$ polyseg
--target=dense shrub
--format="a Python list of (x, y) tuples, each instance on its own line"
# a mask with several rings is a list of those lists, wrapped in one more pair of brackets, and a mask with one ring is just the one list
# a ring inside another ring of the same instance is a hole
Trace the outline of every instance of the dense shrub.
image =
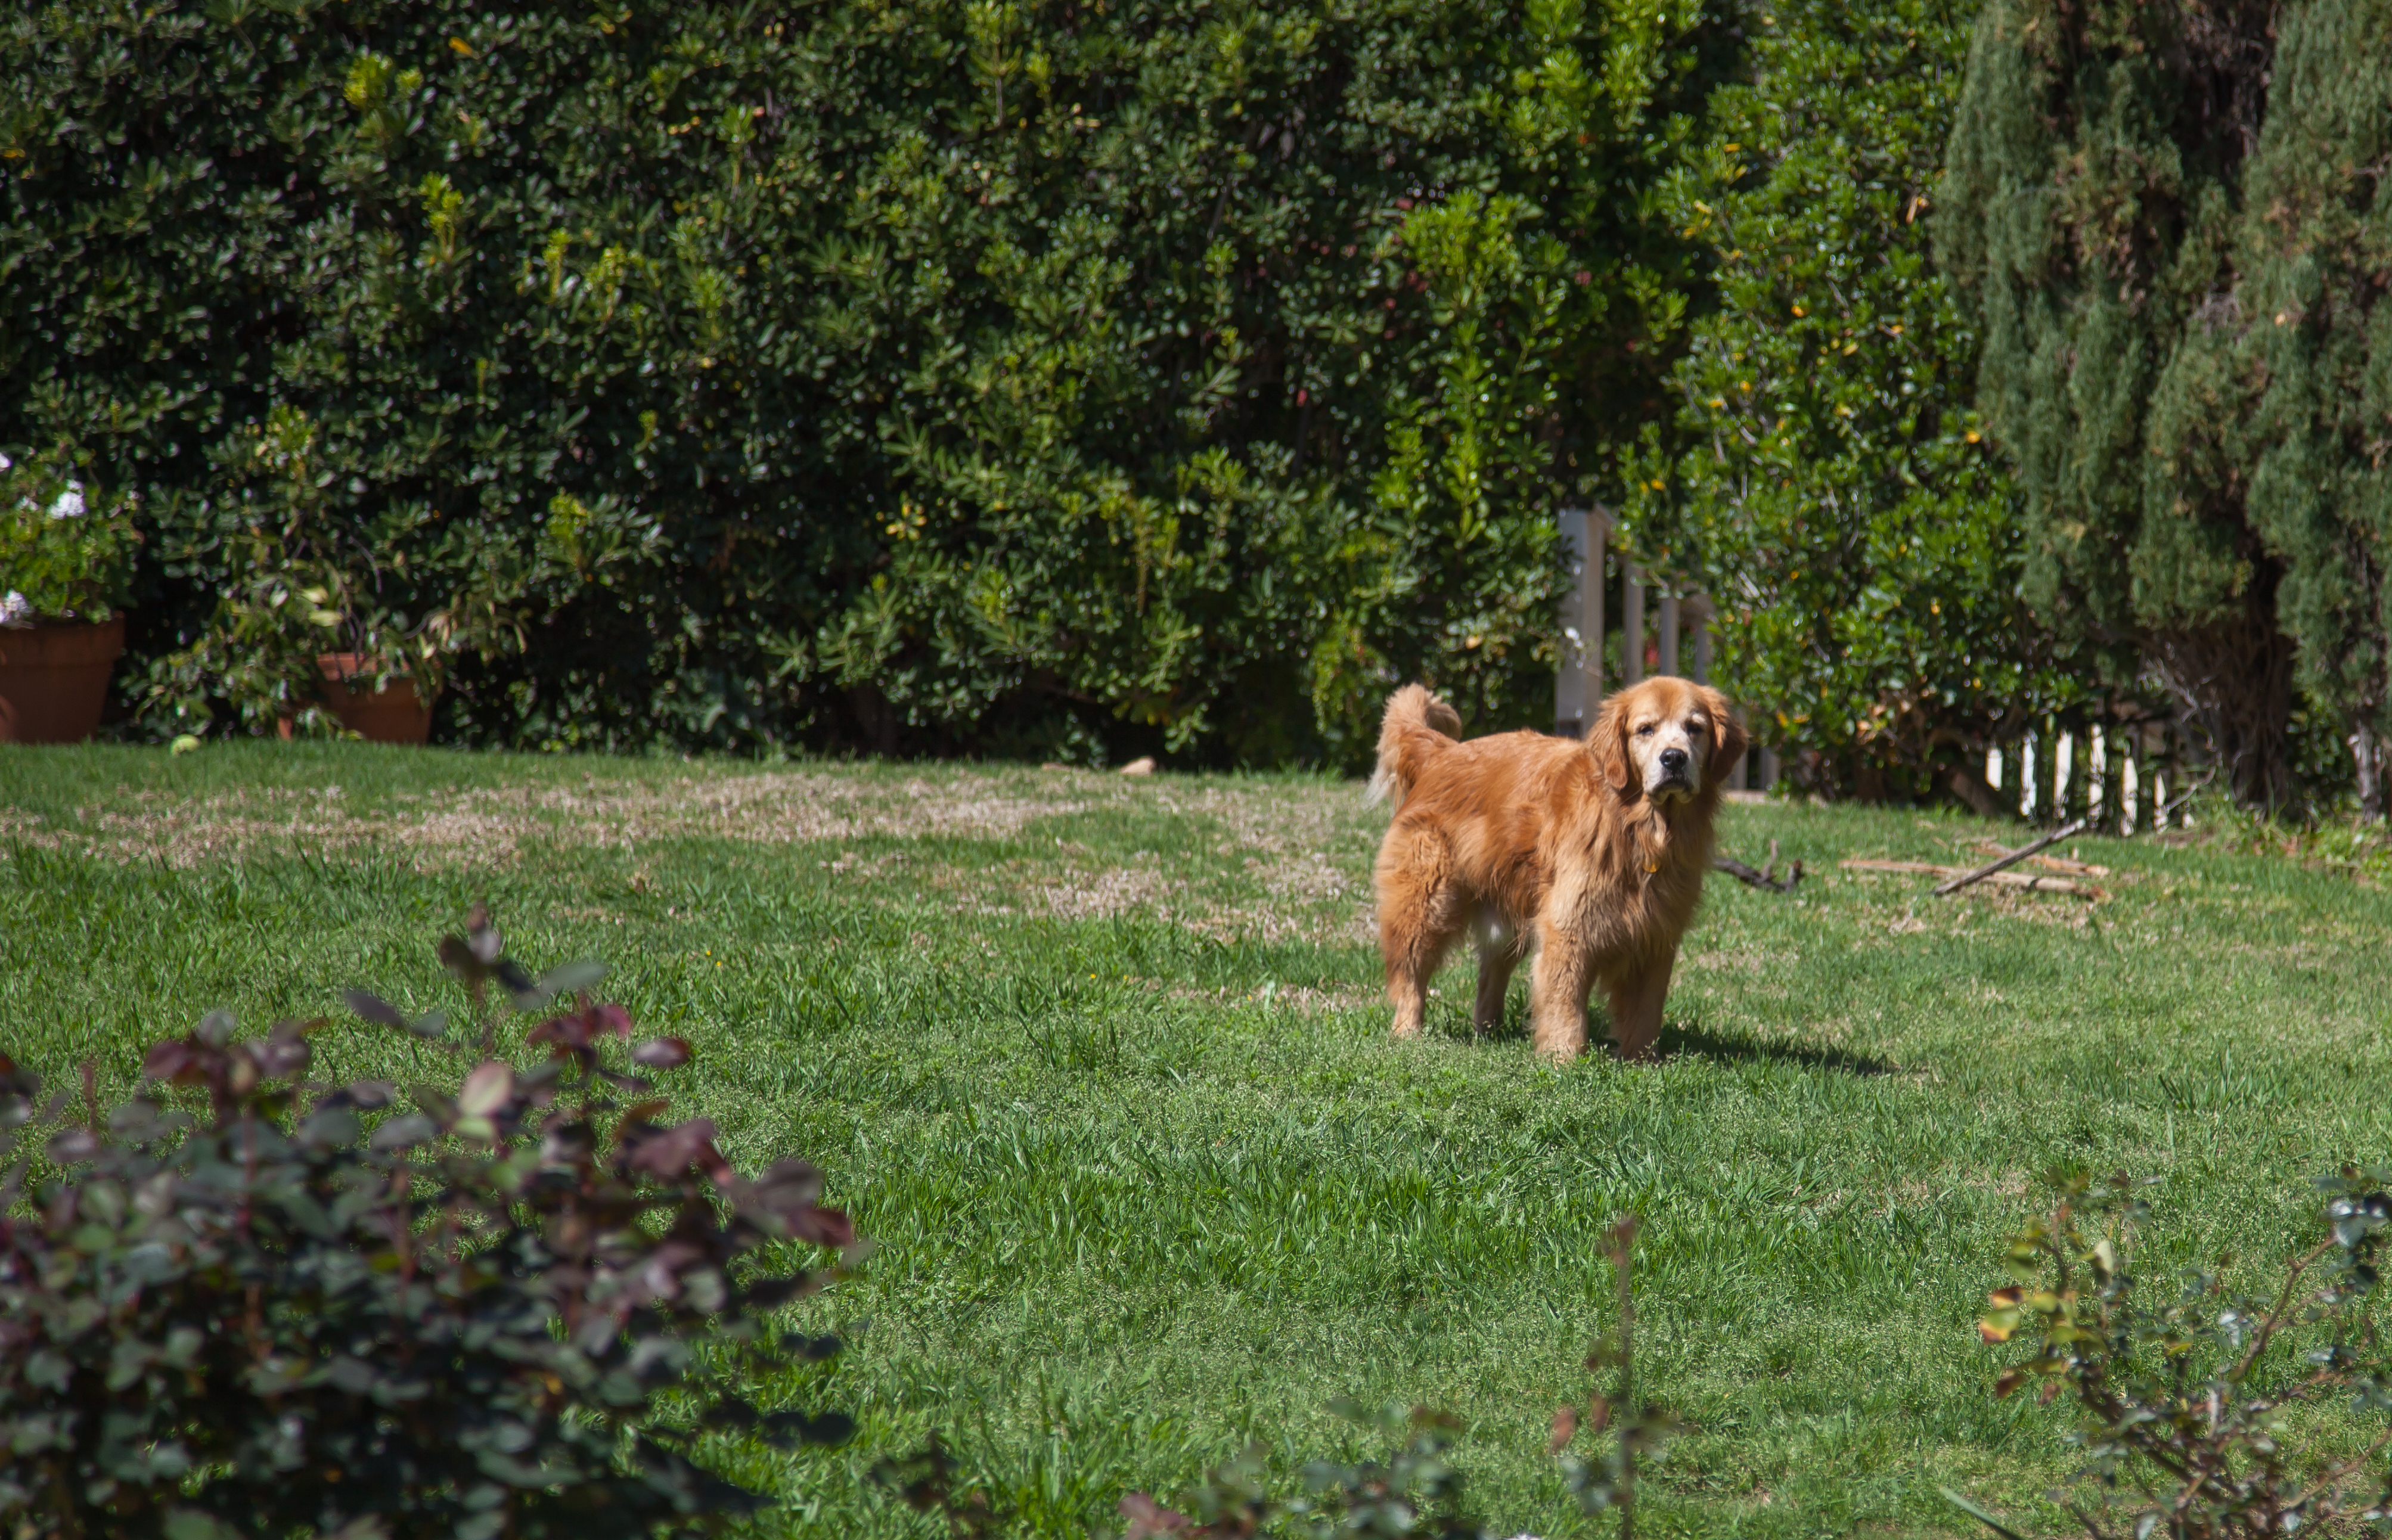
[(1762, 741), (1780, 745), (1794, 782), (1825, 793), (1910, 796), (1968, 790), (1988, 743), (2011, 741), (2027, 721), (2078, 706), (2093, 673), (2055, 654), (2017, 597), (2024, 552), (2012, 485), (1980, 437), (1971, 408), (1977, 341), (1929, 259), (1929, 208), (1960, 87), (1970, 32), (1968, 13), (1921, 0), (1853, 6), (1798, 0), (1751, 19), (1748, 80), (1713, 94), (1702, 149), (1665, 183), (1669, 209), (1702, 242), (1714, 272), (1718, 308), (1696, 319), (1669, 382), (1678, 405), (1672, 423), (1649, 425), (1628, 478), (1626, 536), (1655, 569), (1719, 601), (1717, 678), (1751, 713)]
[[(2071, 1440), (2086, 1457), (2062, 1504), (2077, 1525), (2096, 1538), (2210, 1540), (2376, 1528), (2392, 1511), (2392, 1465), (2386, 1462), (2392, 1376), (2374, 1308), (2386, 1225), (2392, 1216), (2384, 1173), (2346, 1169), (2316, 1184), (2324, 1196), (2323, 1230), (2256, 1297), (2234, 1291), (2217, 1271), (2189, 1270), (2172, 1289), (2138, 1271), (2151, 1210), (2128, 1178), (2062, 1177), (2055, 1208), (2014, 1235), (2003, 1259), (2012, 1283), (1996, 1291), (1979, 1332), (1992, 1344), (2021, 1339), (2032, 1352), (2006, 1367), (1994, 1386), (1998, 1396), (2037, 1387), (2045, 1400), (2070, 1397), (2081, 1416)], [(2003, 1535), (2013, 1533), (1996, 1517), (1947, 1492)], [(2354, 1425), (2336, 1430), (2330, 1417), (2346, 1410)]]
[[(773, 1339), (768, 1314), (822, 1281), (795, 1264), (815, 1248), (852, 1244), (845, 1217), (818, 1205), (820, 1177), (801, 1161), (781, 1161), (752, 1182), (726, 1165), (703, 1118), (669, 1125), (642, 1074), (686, 1062), (687, 1045), (668, 1037), (628, 1048), (631, 1071), (604, 1063), (630, 1019), (584, 992), (529, 1032), (546, 1060), (523, 1070), (488, 1053), (457, 1087), (414, 1086), (397, 1109), (390, 1084), (315, 1085), (304, 1079), (318, 1022), (285, 1022), (245, 1041), (222, 1012), (150, 1052), (139, 1094), (102, 1118), (86, 1066), (82, 1107), (63, 1094), (41, 1106), (36, 1078), (0, 1058), (0, 1122), (13, 1144), (68, 1112), (43, 1149), (53, 1173), (26, 1192), (20, 1158), (0, 1203), (0, 1520), (12, 1536), (366, 1537), (627, 1536), (718, 1525), (769, 1500), (692, 1462), (693, 1430), (660, 1417), (660, 1398), (708, 1393), (692, 1361), (700, 1337), (715, 1369), (827, 1353), (828, 1339)], [(497, 933), (479, 923), (442, 950), (478, 999), (493, 984), (523, 1009), (596, 979), (586, 964), (535, 981), (500, 953)], [(783, 1441), (842, 1438), (845, 1419), (717, 1397), (699, 1424)], [(367, 1016), (438, 1039), (439, 1016), (407, 1022), (383, 1001), (354, 995)]]
[(538, 745), (813, 742), (1098, 755), (1113, 740), (1227, 757), (1353, 757), (1388, 682), (1426, 674), (1485, 723), (1537, 719), (1550, 683), (1554, 501), (1592, 492), (1614, 437), (1656, 405), (1656, 370), (1686, 302), (1679, 243), (1648, 195), (1731, 41), (1688, 1), (1277, 1), (1227, 14), (1200, 0), (789, 6), (720, 0), (525, 5), (81, 0), (16, 8), (0, 30), (0, 446), (72, 444), (109, 486), (140, 491), (150, 541), (129, 674), (154, 727), (267, 725), (332, 643), (447, 675), (438, 731), (460, 741)]

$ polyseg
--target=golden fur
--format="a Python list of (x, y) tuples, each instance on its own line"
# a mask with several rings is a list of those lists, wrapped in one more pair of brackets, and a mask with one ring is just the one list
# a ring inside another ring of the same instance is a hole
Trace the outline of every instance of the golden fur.
[(1386, 705), (1372, 789), (1395, 809), (1374, 872), (1381, 939), (1398, 1037), (1421, 1031), (1427, 985), (1456, 939), (1473, 933), (1480, 961), (1474, 1021), (1481, 1031), (1499, 1025), (1512, 971), (1534, 945), (1530, 1003), (1534, 1048), (1549, 1059), (1571, 1059), (1585, 1050), (1587, 997), (1599, 981), (1609, 994), (1614, 1039), (1625, 1059), (1651, 1055), (1681, 937), (1692, 920), (1712, 855), (1712, 825), (1722, 777), (1745, 748), (1745, 734), (1716, 690), (1665, 676), (1611, 694), (1584, 743), (1520, 731), (1458, 743), (1459, 718), (1418, 684), (1398, 689)]

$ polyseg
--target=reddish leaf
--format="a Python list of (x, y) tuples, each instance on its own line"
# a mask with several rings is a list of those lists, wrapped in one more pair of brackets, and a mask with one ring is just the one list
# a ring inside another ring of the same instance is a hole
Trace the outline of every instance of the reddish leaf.
[(812, 1208), (800, 1210), (787, 1216), (788, 1227), (793, 1237), (837, 1249), (845, 1249), (855, 1244), (856, 1236), (852, 1223), (842, 1210)]
[(514, 1089), (513, 1068), (501, 1060), (491, 1060), (477, 1067), (465, 1080), (456, 1099), (461, 1111), (470, 1116), (488, 1117), (505, 1105)]
[(1153, 1540), (1157, 1537), (1184, 1535), (1192, 1532), (1191, 1521), (1186, 1516), (1163, 1507), (1144, 1492), (1132, 1492), (1119, 1499), (1118, 1511), (1128, 1522), (1124, 1540)]
[(782, 1159), (774, 1163), (758, 1181), (753, 1189), (753, 1198), (759, 1206), (776, 1213), (786, 1213), (815, 1206), (823, 1187), (820, 1174), (810, 1163), (796, 1159)]
[(553, 1017), (536, 1026), (527, 1036), (527, 1042), (533, 1043), (554, 1042), (566, 1048), (575, 1050), (586, 1048), (591, 1041), (589, 1023), (584, 1016), (577, 1014)]
[(633, 1063), (645, 1068), (670, 1069), (687, 1064), (693, 1055), (690, 1044), (683, 1039), (677, 1037), (667, 1037), (646, 1041), (631, 1050), (630, 1058)]
[(396, 1007), (374, 994), (360, 990), (351, 990), (344, 992), (344, 1000), (353, 1012), (365, 1019), (387, 1026), (405, 1028), (408, 1019)]
[(634, 1129), (628, 1137), (628, 1164), (635, 1170), (644, 1170), (660, 1177), (673, 1177), (686, 1173), (703, 1152), (713, 1156), (711, 1142), (717, 1130), (709, 1119), (697, 1118), (671, 1127)]
[(306, 1068), (311, 1056), (309, 1046), (302, 1041), (270, 1040), (242, 1044), (240, 1051), (254, 1066), (261, 1078), (271, 1080), (285, 1079)]
[(52, 1161), (61, 1165), (74, 1164), (94, 1159), (99, 1152), (99, 1143), (89, 1131), (77, 1128), (63, 1131), (49, 1140), (45, 1152)]
[(654, 1123), (656, 1115), (670, 1107), (670, 1102), (662, 1097), (637, 1102), (625, 1110), (619, 1124), (621, 1130), (628, 1131), (635, 1126)]

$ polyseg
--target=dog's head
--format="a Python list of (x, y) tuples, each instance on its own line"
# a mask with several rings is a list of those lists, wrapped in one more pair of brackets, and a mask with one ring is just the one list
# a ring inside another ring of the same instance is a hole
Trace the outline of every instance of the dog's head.
[(1606, 700), (1590, 744), (1605, 780), (1628, 801), (1643, 796), (1662, 807), (1691, 800), (1700, 792), (1713, 787), (1746, 747), (1746, 734), (1717, 691), (1676, 677), (1657, 677), (1615, 693)]

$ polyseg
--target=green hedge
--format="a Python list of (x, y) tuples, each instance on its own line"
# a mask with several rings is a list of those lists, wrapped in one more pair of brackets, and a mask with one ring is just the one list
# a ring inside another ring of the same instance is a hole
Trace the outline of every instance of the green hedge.
[(1971, 14), (1931, 0), (1786, 0), (1749, 27), (1748, 76), (1710, 97), (1704, 145), (1669, 182), (1666, 207), (1710, 250), (1716, 295), (1670, 374), (1675, 421), (1650, 425), (1624, 500), (1625, 529), (1649, 560), (1697, 578), (1720, 602), (1718, 679), (1748, 710), (1762, 739), (1788, 749), (1787, 773), (1806, 789), (1877, 798), (1992, 794), (1965, 788), (1991, 745), (2010, 744), (2048, 713), (2080, 727), (2100, 672), (2080, 653), (2053, 641), (2018, 597), (2026, 558), (2013, 485), (1971, 411), (1979, 341), (1930, 259), (1931, 208), (1969, 56)]
[(374, 0), (73, 0), (0, 21), (0, 449), (69, 447), (96, 486), (139, 493), (145, 537), (124, 693), (147, 731), (267, 729), (314, 649), (369, 650), (446, 681), (437, 731), (453, 741), (544, 746), (833, 744), (1094, 757), (1150, 747), (1213, 760), (1354, 759), (1386, 686), (1425, 674), (1483, 727), (1539, 721), (1549, 707), (1556, 500), (1595, 494), (1613, 447), (1660, 409), (1658, 375), (1693, 278), (1655, 193), (1735, 40), (1684, 0), (982, 3), (396, 5)]

